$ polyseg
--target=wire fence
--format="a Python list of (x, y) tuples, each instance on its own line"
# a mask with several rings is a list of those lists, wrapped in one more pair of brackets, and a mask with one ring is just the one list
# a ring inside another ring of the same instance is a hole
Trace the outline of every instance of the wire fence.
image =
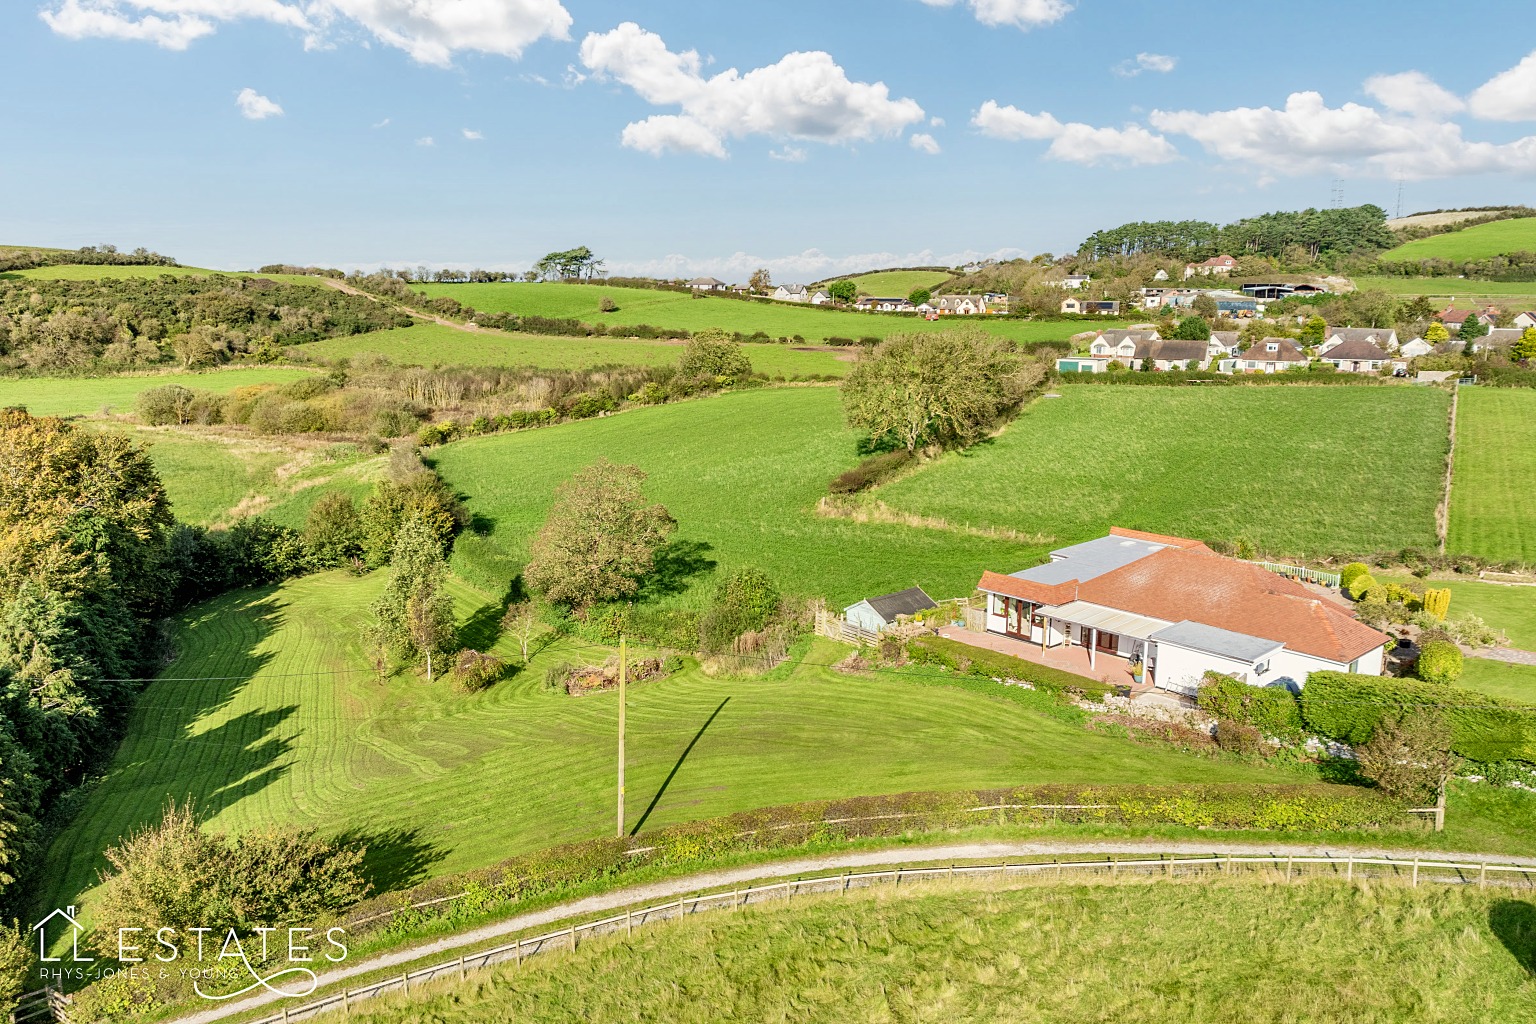
[[(1416, 887), (1423, 883), (1536, 888), (1536, 866), (1355, 856), (1239, 855), (1212, 854), (1208, 856), (1062, 861), (940, 866), (831, 874), (684, 897), (527, 937), (351, 988), (247, 1022), (251, 1024), (290, 1024), (390, 993), (406, 995), (437, 979), (466, 979), (468, 972), (511, 962), (519, 967), (528, 959), (556, 951), (576, 951), (582, 941), (605, 935), (632, 934), (635, 928), (686, 917), (708, 910), (729, 909), (807, 894), (845, 893), (852, 889), (888, 884), (896, 888), (905, 882), (993, 876), (1065, 877), (1068, 872), (1169, 878), (1198, 873), (1230, 874), (1258, 868), (1283, 869), (1286, 882), (1308, 874), (1352, 881), (1358, 877), (1391, 878)], [(230, 1006), (228, 1016), (243, 1012), (239, 1006)]]

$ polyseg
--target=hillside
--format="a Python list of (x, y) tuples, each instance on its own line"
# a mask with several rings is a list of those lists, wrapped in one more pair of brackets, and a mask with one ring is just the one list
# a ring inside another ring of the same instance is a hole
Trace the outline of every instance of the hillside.
[(861, 293), (877, 296), (905, 297), (918, 288), (934, 289), (953, 278), (949, 272), (917, 269), (884, 271), (847, 278), (853, 282)]
[(1465, 209), (1416, 214), (1387, 220), (1387, 227), (1394, 231), (1417, 229), (1438, 228), (1484, 217), (1501, 212), (1501, 209)]
[(1536, 217), (1492, 222), (1409, 242), (1390, 250), (1379, 257), (1384, 261), (1402, 261), (1435, 259), (1457, 261), (1485, 259), (1510, 253), (1536, 251)]

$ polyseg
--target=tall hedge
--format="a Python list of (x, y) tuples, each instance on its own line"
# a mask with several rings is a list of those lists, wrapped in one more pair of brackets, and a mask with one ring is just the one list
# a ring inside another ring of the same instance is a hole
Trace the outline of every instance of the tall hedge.
[(911, 641), (908, 646), (908, 657), (916, 663), (938, 665), (980, 676), (1026, 682), (1038, 689), (1057, 694), (1074, 689), (1095, 700), (1102, 698), (1111, 688), (1105, 683), (1001, 653), (936, 636), (924, 636)]
[(1303, 721), (1315, 733), (1353, 744), (1368, 742), (1381, 720), (1426, 711), (1443, 715), (1452, 727), (1454, 752), (1473, 761), (1486, 762), (1513, 760), (1536, 761), (1536, 705), (1515, 702), (1456, 687), (1409, 680), (1334, 672), (1312, 672), (1301, 695)]

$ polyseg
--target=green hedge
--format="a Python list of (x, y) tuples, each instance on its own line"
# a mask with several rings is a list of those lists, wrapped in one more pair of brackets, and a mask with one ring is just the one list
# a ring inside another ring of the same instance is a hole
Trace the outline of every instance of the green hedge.
[(1102, 682), (1011, 656), (936, 636), (914, 638), (908, 645), (908, 657), (919, 664), (934, 664), (980, 676), (1026, 682), (1042, 690), (1058, 694), (1070, 689), (1076, 689), (1092, 699), (1100, 699), (1112, 689)]
[(1314, 672), (1309, 676), (1301, 696), (1302, 717), (1307, 727), (1319, 734), (1353, 744), (1368, 742), (1380, 721), (1423, 710), (1443, 715), (1452, 727), (1454, 752), (1473, 761), (1488, 762), (1511, 760), (1536, 761), (1536, 705), (1518, 703), (1466, 689), (1411, 680), (1333, 672)]
[(1283, 686), (1258, 687), (1249, 685), (1233, 677), (1212, 672), (1206, 674), (1199, 687), (1197, 701), (1200, 708), (1213, 717), (1256, 727), (1265, 734), (1280, 739), (1296, 738), (1302, 731), (1301, 713), (1297, 697)]

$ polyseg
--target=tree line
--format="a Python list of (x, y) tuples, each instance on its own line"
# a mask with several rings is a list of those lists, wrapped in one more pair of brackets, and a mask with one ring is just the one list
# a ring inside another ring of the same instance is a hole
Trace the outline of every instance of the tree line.
[(1079, 258), (1090, 260), (1146, 255), (1197, 262), (1220, 254), (1264, 256), (1287, 262), (1314, 262), (1323, 257), (1376, 253), (1394, 247), (1398, 241), (1386, 225), (1386, 212), (1378, 206), (1368, 204), (1351, 208), (1273, 212), (1247, 218), (1222, 226), (1199, 220), (1135, 222), (1093, 233), (1079, 248)]
[(181, 266), (174, 258), (156, 253), (140, 246), (129, 252), (121, 252), (115, 245), (105, 244), (98, 246), (88, 246), (73, 250), (27, 249), (0, 250), (0, 272), (33, 269), (47, 266), (86, 265), (165, 266), (174, 267)]

